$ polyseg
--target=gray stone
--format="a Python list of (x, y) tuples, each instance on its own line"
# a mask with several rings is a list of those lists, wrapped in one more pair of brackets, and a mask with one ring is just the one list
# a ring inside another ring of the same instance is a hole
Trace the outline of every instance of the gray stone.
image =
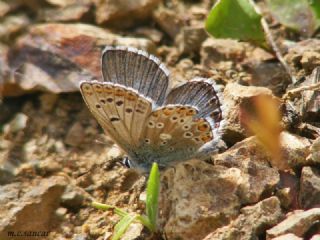
[(238, 215), (241, 204), (241, 200), (238, 194), (240, 188), (241, 178), (241, 171), (236, 168), (229, 168), (222, 166), (212, 166), (202, 161), (192, 160), (177, 165), (173, 168), (169, 169), (162, 174), (162, 190), (160, 204), (161, 213), (160, 222), (168, 239), (185, 239), (200, 240), (214, 230), (229, 223), (232, 219)]
[(320, 207), (320, 169), (317, 167), (307, 167), (309, 166), (302, 168), (300, 183), (300, 191), (299, 196), (300, 204), (302, 208), (307, 209), (315, 207)]
[(280, 205), (280, 201), (275, 197), (271, 197), (260, 202), (252, 206), (245, 207), (241, 209), (241, 214), (234, 220), (228, 225), (218, 229), (213, 233), (208, 235), (204, 240), (246, 240), (259, 239), (259, 236), (265, 232), (265, 230), (269, 228), (279, 222), (283, 216)]
[[(60, 198), (66, 185), (64, 178), (60, 177), (53, 177), (46, 179), (36, 179), (30, 182), (13, 183), (1, 187), (0, 192), (0, 239), (7, 239), (7, 235), (9, 231), (19, 232), (20, 231), (49, 231), (51, 226), (52, 217), (59, 205)], [(31, 236), (32, 237), (25, 237), (26, 240), (33, 239), (35, 238)]]
[(268, 156), (261, 146), (256, 137), (250, 137), (236, 144), (223, 153), (211, 157), (215, 165), (221, 165), (230, 168), (230, 167), (240, 169), (241, 173), (238, 180), (239, 182), (239, 189), (238, 195), (241, 196), (241, 204), (250, 204), (258, 202), (263, 196), (271, 196), (280, 180), (278, 171), (270, 166), (270, 156)]
[(268, 230), (267, 231), (267, 239), (271, 239), (288, 233), (291, 233), (299, 237), (303, 237), (303, 236), (310, 228), (314, 223), (320, 220), (320, 208), (315, 208), (305, 211), (297, 210), (288, 214), (286, 219), (281, 222), (277, 225)]

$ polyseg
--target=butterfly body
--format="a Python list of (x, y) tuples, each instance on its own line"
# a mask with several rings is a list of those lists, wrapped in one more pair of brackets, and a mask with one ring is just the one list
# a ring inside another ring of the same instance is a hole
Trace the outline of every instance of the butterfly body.
[(222, 114), (220, 101), (212, 83), (204, 79), (195, 79), (175, 88), (168, 92), (169, 80), (169, 72), (157, 58), (143, 51), (132, 48), (118, 47), (107, 47), (102, 54), (102, 71), (105, 82), (91, 81), (83, 81), (80, 85), (80, 90), (85, 101), (90, 110), (104, 130), (128, 155), (132, 166), (147, 172), (153, 162), (157, 162), (160, 167), (165, 167), (174, 163), (196, 157), (200, 157), (214, 149), (219, 139), (222, 120)]

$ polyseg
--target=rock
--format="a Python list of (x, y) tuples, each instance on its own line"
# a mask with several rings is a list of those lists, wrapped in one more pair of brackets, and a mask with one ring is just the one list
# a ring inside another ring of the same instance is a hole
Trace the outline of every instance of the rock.
[(320, 220), (320, 208), (314, 208), (307, 211), (303, 211), (299, 210), (293, 212), (292, 211), (290, 215), (288, 215), (286, 219), (281, 222), (277, 225), (268, 230), (267, 231), (267, 239), (271, 239), (288, 233), (291, 233), (299, 237), (303, 237), (306, 232), (318, 221)]
[[(229, 39), (220, 39), (208, 38), (202, 45), (200, 54), (201, 56), (201, 63), (207, 68), (212, 69), (218, 69), (223, 72), (227, 73), (231, 70), (239, 71), (239, 75), (236, 80), (240, 83), (243, 83), (247, 85), (266, 87), (271, 90), (277, 95), (284, 93), (285, 87), (290, 83), (290, 79), (284, 68), (278, 62), (272, 54), (265, 50), (248, 43)], [(245, 74), (245, 78), (241, 76)]]
[(105, 1), (94, 1), (96, 9), (95, 16), (96, 16), (96, 20), (98, 24), (105, 24), (109, 26), (120, 28), (124, 28), (132, 26), (137, 24), (137, 21), (142, 21), (148, 18), (152, 15), (152, 10), (159, 4), (161, 0), (138, 0), (134, 1), (122, 0), (107, 0)]
[(70, 128), (67, 133), (67, 134), (65, 138), (65, 143), (70, 145), (74, 147), (79, 146), (84, 140), (85, 135), (84, 133), (84, 129), (81, 124), (82, 123), (76, 122), (70, 127)]
[(317, 235), (313, 235), (310, 239), (311, 240), (320, 240), (320, 234), (315, 234)]
[(172, 39), (176, 39), (175, 38), (180, 31), (183, 25), (183, 22), (179, 15), (177, 15), (177, 12), (172, 9), (166, 8), (162, 5), (154, 11), (153, 16), (153, 17), (155, 21), (163, 31), (169, 35)]
[(0, 2), (0, 17), (2, 17), (6, 15), (10, 10), (10, 6), (9, 3), (4, 2)]
[(252, 206), (245, 207), (241, 209), (241, 214), (234, 220), (228, 225), (218, 229), (212, 233), (207, 236), (204, 240), (231, 240), (235, 240), (239, 239), (243, 240), (258, 239), (265, 231), (267, 229), (279, 222), (283, 216), (280, 205), (280, 201), (275, 197), (271, 197), (260, 202)]
[(62, 195), (61, 200), (62, 205), (69, 209), (76, 210), (77, 210), (82, 207), (85, 199), (84, 195), (83, 197), (83, 192), (78, 191), (80, 190), (73, 189), (69, 188), (67, 188), (65, 193)]
[[(255, 110), (252, 103), (255, 101), (256, 97), (261, 95), (277, 100), (272, 94), (269, 89), (260, 87), (248, 87), (233, 83), (228, 83), (224, 91), (224, 102), (223, 106), (224, 112), (224, 118), (226, 122), (223, 133), (223, 139), (228, 145), (232, 145), (247, 136), (251, 134), (245, 130), (245, 121), (243, 121), (247, 116), (247, 115)], [(273, 167), (283, 170), (300, 167), (307, 164), (306, 159), (309, 153), (310, 141), (306, 138), (283, 131), (280, 135), (280, 148), (282, 155), (282, 159), (281, 161), (270, 158), (269, 160)]]
[(241, 204), (250, 204), (258, 202), (262, 197), (271, 196), (280, 180), (278, 172), (276, 169), (270, 167), (270, 157), (265, 152), (255, 137), (250, 137), (236, 144), (223, 153), (211, 157), (215, 165), (235, 168), (241, 171), (238, 180), (239, 185), (238, 194), (240, 196)]
[(189, 80), (196, 77), (194, 74), (194, 63), (188, 58), (183, 58), (185, 59), (181, 59), (177, 64), (176, 62), (175, 67), (171, 72), (171, 77), (172, 81), (171, 82), (173, 87), (175, 87), (182, 84), (187, 82)]
[(59, 219), (60, 218), (62, 221), (67, 213), (68, 209), (67, 208), (59, 207), (56, 211), (55, 213)]
[(101, 80), (101, 64), (100, 62), (101, 52), (105, 45), (122, 45), (136, 47), (150, 52), (154, 51), (154, 44), (149, 40), (145, 39), (120, 37), (99, 27), (83, 24), (59, 24), (54, 23), (48, 24), (32, 25), (26, 34), (18, 38), (17, 42), (9, 52), (10, 69), (15, 69), (19, 68), (19, 75), (15, 75), (9, 84), (5, 81), (3, 92), (6, 96), (11, 96), (37, 90), (55, 93), (79, 91), (78, 85), (81, 80), (89, 80), (94, 79)]
[(6, 17), (1, 21), (0, 30), (0, 39), (3, 40), (8, 41), (12, 35), (16, 34), (20, 31), (27, 27), (30, 23), (30, 21), (26, 14), (16, 14), (18, 15), (14, 15)]
[(120, 149), (119, 146), (115, 144), (114, 143), (107, 153), (106, 158), (109, 159), (119, 158), (124, 157), (124, 153), (122, 149), (121, 151), (121, 147)]
[(309, 148), (311, 145), (310, 141), (306, 138), (295, 135), (288, 132), (282, 132), (280, 136), (281, 145), (282, 151), (282, 156), (283, 162), (287, 162), (288, 166), (291, 168), (297, 168), (303, 166), (307, 164), (306, 159), (309, 153)]
[(246, 51), (250, 46), (248, 43), (240, 42), (236, 40), (226, 39), (217, 39), (209, 38), (203, 42), (201, 49), (201, 62), (205, 67), (210, 68), (219, 68), (219, 64), (223, 61), (240, 62), (246, 57)]
[(310, 154), (307, 159), (307, 162), (310, 162), (310, 164), (319, 164), (320, 162), (320, 137), (318, 137), (313, 143), (310, 148)]
[(128, 229), (125, 233), (121, 238), (121, 240), (134, 240), (140, 237), (138, 236), (141, 236), (142, 232), (142, 231), (144, 227), (141, 223), (134, 223), (130, 225)]
[(282, 64), (277, 61), (261, 61), (256, 63), (254, 62), (249, 64), (246, 68), (249, 74), (251, 74), (250, 81), (250, 85), (255, 86), (266, 87), (272, 91), (276, 96), (280, 96), (284, 93), (287, 86), (291, 83), (291, 79), (286, 71), (282, 65)]
[(282, 235), (275, 238), (272, 238), (272, 240), (303, 240), (303, 238), (298, 237), (295, 235), (290, 233), (288, 234)]
[(279, 199), (281, 202), (281, 206), (286, 209), (299, 209), (300, 205), (298, 200), (299, 192), (299, 180), (298, 176), (290, 171), (280, 171), (280, 181), (277, 187), (276, 195)]
[(42, 110), (47, 113), (51, 112), (53, 109), (58, 100), (58, 96), (57, 94), (45, 93), (39, 97), (39, 98)]
[(168, 239), (188, 239), (193, 240), (202, 239), (212, 231), (227, 224), (238, 214), (241, 204), (241, 200), (238, 193), (240, 189), (241, 177), (241, 171), (236, 168), (229, 168), (222, 166), (212, 166), (202, 161), (192, 160), (177, 165), (173, 168), (169, 169), (162, 174), (162, 184), (161, 197), (159, 207), (161, 209), (160, 216), (160, 225), (163, 226), (164, 232)]
[(176, 44), (178, 47), (180, 54), (187, 54), (200, 52), (199, 51), (202, 44), (208, 36), (203, 26), (186, 26), (181, 29), (181, 31), (175, 40)]
[(309, 167), (303, 167), (301, 174), (299, 199), (300, 201), (301, 207), (305, 209), (313, 208), (317, 207), (320, 208), (320, 169), (316, 167), (311, 167), (307, 166)]
[[(0, 185), (4, 185), (9, 183), (13, 181), (15, 177), (13, 173), (13, 172), (8, 169), (3, 168), (3, 166), (1, 166), (0, 169)], [(1, 153), (0, 155), (1, 157)], [(1, 164), (1, 160), (0, 162)]]
[[(53, 177), (46, 179), (37, 179), (30, 182), (18, 182), (10, 184), (4, 186), (0, 186), (1, 190), (0, 191), (0, 239), (7, 239), (8, 233), (10, 231), (18, 232), (19, 231), (50, 231), (52, 224), (52, 217), (59, 205), (59, 201), (66, 185), (64, 178), (60, 177)], [(31, 236), (25, 238), (27, 240), (35, 238)]]
[(39, 12), (39, 19), (43, 20), (45, 22), (59, 22), (76, 21), (80, 21), (85, 18), (88, 14), (93, 5), (93, 4), (91, 0), (83, 0), (79, 1), (66, 1), (63, 3), (50, 3), (56, 6), (54, 7), (42, 9)]
[(287, 55), (285, 57), (286, 62), (287, 62), (293, 71), (293, 73), (296, 77), (296, 79), (299, 79), (307, 75), (311, 74), (314, 68), (315, 68), (320, 65), (319, 64), (320, 58), (319, 60), (320, 54), (320, 41), (319, 39), (315, 39), (309, 38), (310, 39), (303, 40), (298, 42), (289, 48), (288, 51)]
[[(243, 139), (248, 135), (245, 130), (240, 121), (240, 117), (241, 107), (247, 110), (247, 105), (249, 105), (245, 103), (252, 101), (253, 98), (260, 95), (264, 95), (268, 96), (273, 97), (272, 93), (269, 89), (261, 87), (251, 87), (240, 85), (236, 83), (230, 83), (225, 86), (224, 92), (224, 101), (223, 106), (224, 114), (224, 118), (226, 121), (226, 125), (224, 126), (224, 130), (223, 139), (228, 145), (232, 145), (239, 141)], [(248, 106), (252, 108), (252, 105)]]
[(4, 128), (4, 132), (6, 135), (11, 134), (17, 133), (18, 132), (26, 128), (28, 119), (30, 119), (25, 114), (21, 113), (17, 113), (13, 119), (7, 124), (2, 128)]
[(60, 162), (53, 161), (51, 158), (47, 158), (47, 159), (41, 161), (37, 164), (35, 166), (37, 173), (38, 174), (42, 176), (46, 176), (51, 175), (58, 172), (62, 170), (62, 167)]
[[(0, 82), (3, 83), (4, 79), (9, 79), (10, 71), (10, 69), (8, 63), (8, 58), (7, 60), (9, 48), (8, 46), (1, 43), (0, 44)], [(1, 84), (0, 89), (2, 91), (3, 91), (3, 87)]]
[(113, 43), (113, 45), (123, 46), (134, 47), (139, 49), (144, 50), (151, 54), (155, 54), (156, 52), (156, 48), (154, 44), (148, 39), (143, 38), (125, 37), (116, 37)]
[(138, 36), (149, 39), (155, 43), (156, 44), (160, 44), (161, 40), (163, 39), (164, 33), (156, 29), (148, 27), (140, 27), (135, 30)]

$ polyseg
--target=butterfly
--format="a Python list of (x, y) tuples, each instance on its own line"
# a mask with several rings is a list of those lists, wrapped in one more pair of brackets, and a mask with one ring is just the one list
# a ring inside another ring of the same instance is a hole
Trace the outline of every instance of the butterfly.
[(222, 109), (218, 94), (215, 90), (214, 85), (208, 79), (196, 78), (169, 90), (169, 71), (159, 59), (147, 52), (130, 47), (115, 47), (107, 46), (102, 53), (102, 73), (104, 81), (81, 81), (80, 90), (84, 100), (89, 109), (104, 130), (128, 155), (131, 167), (139, 169), (145, 172), (149, 170), (153, 162), (157, 162), (160, 168), (164, 168), (180, 161), (207, 156), (216, 149), (217, 144), (220, 140), (222, 123)]

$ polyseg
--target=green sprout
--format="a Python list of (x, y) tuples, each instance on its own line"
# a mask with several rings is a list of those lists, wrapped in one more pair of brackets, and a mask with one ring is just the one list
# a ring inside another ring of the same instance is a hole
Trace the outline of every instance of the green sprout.
[(158, 212), (158, 200), (160, 188), (160, 175), (158, 165), (157, 163), (153, 163), (148, 180), (146, 194), (147, 192), (146, 201), (146, 215), (142, 215), (134, 213), (128, 213), (121, 209), (114, 206), (100, 203), (96, 202), (92, 202), (92, 206), (98, 209), (103, 210), (113, 210), (115, 214), (121, 217), (120, 221), (115, 225), (112, 240), (119, 240), (126, 231), (132, 222), (139, 222), (146, 227), (147, 227), (150, 232), (154, 233), (158, 230), (157, 226)]

